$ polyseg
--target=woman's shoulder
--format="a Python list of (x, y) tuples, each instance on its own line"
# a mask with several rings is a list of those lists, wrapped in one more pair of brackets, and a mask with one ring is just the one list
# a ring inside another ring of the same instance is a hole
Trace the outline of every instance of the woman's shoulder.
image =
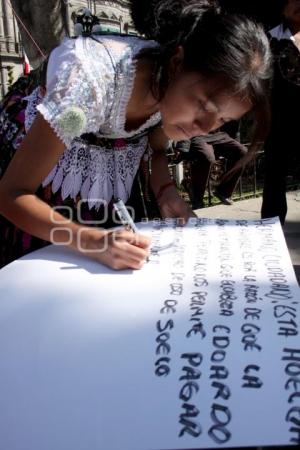
[(73, 64), (75, 57), (75, 40), (70, 38), (64, 38), (62, 42), (56, 47), (51, 51), (47, 65), (47, 81), (52, 80), (55, 76), (56, 72), (60, 69), (61, 65), (65, 65), (69, 63)]
[(107, 34), (103, 35), (94, 35), (90, 37), (64, 38), (61, 44), (52, 51), (50, 56), (51, 64), (53, 71), (63, 63), (64, 66), (69, 63), (80, 62), (84, 70), (92, 65), (100, 65), (105, 67), (107, 71), (113, 71), (124, 59), (129, 60), (133, 59), (143, 50), (157, 47), (158, 45), (155, 41), (147, 40), (137, 36), (131, 35), (116, 35)]
[[(137, 56), (143, 50), (157, 47), (158, 45), (155, 41), (144, 39), (138, 36), (132, 35), (107, 34), (105, 35), (95, 35), (87, 40), (86, 44), (95, 54), (100, 53), (107, 53), (113, 62), (117, 63), (125, 57), (129, 55), (133, 58)], [(78, 40), (80, 46), (80, 42), (85, 42)]]

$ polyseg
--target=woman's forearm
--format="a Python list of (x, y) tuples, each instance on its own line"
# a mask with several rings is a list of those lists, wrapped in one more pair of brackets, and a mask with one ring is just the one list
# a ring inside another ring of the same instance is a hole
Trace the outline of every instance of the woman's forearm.
[(166, 186), (169, 182), (172, 187), (172, 180), (169, 171), (167, 158), (164, 152), (154, 152), (152, 156), (151, 169), (150, 184), (156, 198), (162, 186)]
[(159, 127), (152, 131), (149, 137), (149, 144), (153, 152), (151, 160), (151, 167), (150, 184), (156, 198), (162, 186), (164, 186), (172, 181), (169, 171), (168, 164), (168, 160), (166, 155), (166, 151), (170, 144), (169, 140), (164, 133), (163, 129)]
[[(19, 228), (32, 235), (55, 244), (62, 245), (67, 245), (79, 251), (84, 251), (88, 244), (87, 239), (90, 234), (86, 232), (89, 228), (80, 225), (62, 215), (59, 211), (59, 207), (53, 208), (33, 194), (25, 193), (20, 193), (12, 197), (1, 195), (0, 206), (0, 214), (2, 214)], [(103, 235), (106, 233), (103, 229)]]

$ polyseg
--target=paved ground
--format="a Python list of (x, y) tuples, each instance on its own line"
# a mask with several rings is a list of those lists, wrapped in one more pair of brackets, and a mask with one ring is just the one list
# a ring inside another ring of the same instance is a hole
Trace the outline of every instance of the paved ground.
[[(300, 191), (292, 191), (287, 194), (288, 206), (288, 212), (286, 222), (284, 228), (284, 232), (286, 240), (299, 285), (300, 285)], [(197, 215), (202, 217), (213, 218), (242, 219), (255, 219), (260, 218), (261, 198), (236, 201), (232, 206), (223, 205), (218, 205), (207, 208), (204, 208), (196, 210)]]

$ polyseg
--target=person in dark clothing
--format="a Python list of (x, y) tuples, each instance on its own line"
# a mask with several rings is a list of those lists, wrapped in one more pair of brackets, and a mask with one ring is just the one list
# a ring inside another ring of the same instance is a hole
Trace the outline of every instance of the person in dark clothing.
[(271, 46), (274, 56), (274, 77), (272, 93), (272, 119), (270, 132), (265, 147), (265, 175), (261, 216), (263, 218), (279, 216), (282, 225), (284, 224), (287, 212), (286, 189), (286, 179), (291, 165), (294, 169), (300, 166), (299, 139), (299, 120), (300, 88), (300, 0), (282, 0), (283, 22), (269, 32)]
[(227, 174), (247, 152), (247, 148), (236, 139), (238, 128), (238, 122), (230, 122), (222, 127), (219, 131), (206, 136), (193, 137), (190, 141), (181, 141), (177, 143), (176, 148), (178, 154), (176, 162), (180, 162), (180, 160), (186, 160), (190, 161), (190, 183), (189, 194), (192, 205), (195, 208), (203, 207), (203, 200), (212, 165), (221, 157), (226, 158), (226, 170), (213, 194), (223, 203), (230, 206), (233, 202), (231, 198), (243, 169), (241, 168), (231, 173), (227, 177)]

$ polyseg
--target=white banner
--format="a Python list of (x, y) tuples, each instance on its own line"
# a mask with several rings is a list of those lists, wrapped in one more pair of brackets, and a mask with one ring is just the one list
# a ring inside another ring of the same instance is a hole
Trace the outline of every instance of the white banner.
[(153, 247), (166, 246), (165, 250), (153, 253), (141, 271), (112, 271), (88, 259), (63, 248), (50, 246), (15, 262), (0, 271), (0, 448), (11, 450), (159, 450), (278, 445), (295, 445), (300, 443), (300, 383), (299, 290), (280, 225), (275, 219), (261, 221), (193, 219), (187, 227), (178, 227), (171, 221), (140, 225), (144, 232), (153, 236)]

